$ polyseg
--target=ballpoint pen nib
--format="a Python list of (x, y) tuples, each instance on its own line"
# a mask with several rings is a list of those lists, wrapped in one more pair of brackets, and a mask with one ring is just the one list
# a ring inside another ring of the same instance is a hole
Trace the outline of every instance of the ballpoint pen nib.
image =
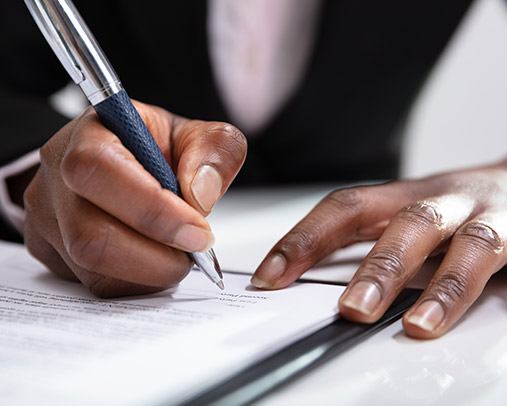
[(225, 287), (223, 281), (221, 280), (217, 282), (216, 281), (216, 285), (222, 290), (224, 290)]

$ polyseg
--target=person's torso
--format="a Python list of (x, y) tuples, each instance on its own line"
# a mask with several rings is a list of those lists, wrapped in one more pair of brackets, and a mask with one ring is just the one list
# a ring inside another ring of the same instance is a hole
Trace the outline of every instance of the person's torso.
[[(269, 184), (293, 182), (335, 182), (372, 178), (391, 178), (397, 175), (401, 142), (399, 129), (415, 95), (465, 13), (472, 0), (458, 0), (447, 2), (432, 0), (417, 3), (395, 0), (385, 2), (349, 0), (324, 0), (319, 14), (315, 39), (304, 73), (288, 99), (283, 103), (259, 134), (249, 139), (249, 156), (236, 184)], [(234, 122), (224, 106), (214, 77), (209, 50), (207, 2), (148, 0), (142, 2), (116, 0), (105, 2), (76, 1), (77, 5), (111, 60), (132, 97), (164, 107), (178, 114), (194, 118)]]

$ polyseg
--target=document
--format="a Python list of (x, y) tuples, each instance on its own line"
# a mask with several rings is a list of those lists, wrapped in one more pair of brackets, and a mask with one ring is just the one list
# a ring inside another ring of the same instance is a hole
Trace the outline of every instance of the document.
[(226, 289), (221, 292), (198, 271), (192, 271), (178, 287), (161, 293), (139, 297), (104, 300), (93, 297), (81, 285), (61, 280), (51, 274), (19, 245), (0, 243), (0, 403), (5, 404), (84, 404), (131, 405), (178, 402), (239, 372), (246, 367), (328, 324), (337, 316), (337, 302), (344, 287), (312, 283), (298, 283), (287, 289), (278, 291), (258, 291), (249, 285), (249, 276), (225, 273), (224, 278)]
[[(278, 188), (251, 190), (237, 190), (229, 191), (213, 210), (209, 220), (216, 239), (214, 249), (223, 267), (247, 274), (251, 274), (262, 261), (271, 248), (326, 195), (336, 187), (330, 186), (303, 188)], [(317, 282), (333, 282), (348, 283), (357, 269), (361, 261), (368, 253), (373, 246), (373, 242), (363, 242), (339, 250), (301, 276), (303, 280)]]

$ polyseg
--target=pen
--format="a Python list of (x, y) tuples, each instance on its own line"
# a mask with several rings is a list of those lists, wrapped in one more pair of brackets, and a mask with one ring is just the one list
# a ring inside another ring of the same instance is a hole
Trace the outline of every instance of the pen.
[[(181, 196), (176, 177), (123, 87), (117, 75), (77, 10), (71, 0), (25, 0), (26, 5), (39, 28), (56, 55), (75, 83), (79, 85), (104, 125), (113, 132), (149, 173), (159, 181), (161, 186)], [(224, 288), (222, 273), (213, 249), (206, 252), (188, 253), (196, 264), (211, 281), (223, 290)]]

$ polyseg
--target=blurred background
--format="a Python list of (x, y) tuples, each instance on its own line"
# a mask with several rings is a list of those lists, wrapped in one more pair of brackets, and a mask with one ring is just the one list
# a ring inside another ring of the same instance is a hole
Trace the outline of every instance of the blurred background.
[[(507, 156), (507, 0), (478, 0), (472, 7), (426, 84), (413, 107), (408, 126), (401, 175), (410, 177), (423, 176), (434, 172), (484, 163)], [(79, 91), (71, 85), (52, 97), (52, 102), (58, 110), (71, 117), (79, 113), (85, 104)]]
[(407, 131), (403, 168), (404, 176), (420, 176), (431, 172), (478, 164), (507, 156), (507, 2), (503, 0), (479, 0), (473, 6), (429, 80), (414, 106)]

